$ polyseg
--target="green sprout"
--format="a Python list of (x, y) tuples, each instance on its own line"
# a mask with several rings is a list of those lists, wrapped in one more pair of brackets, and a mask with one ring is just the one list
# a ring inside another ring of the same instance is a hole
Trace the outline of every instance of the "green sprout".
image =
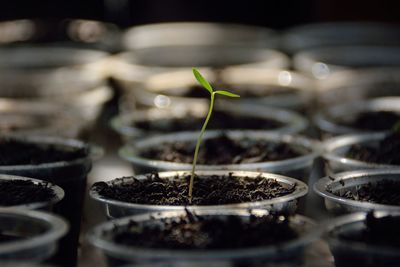
[(214, 91), (212, 87), (208, 81), (204, 78), (196, 68), (193, 68), (193, 73), (196, 79), (202, 87), (204, 87), (210, 94), (210, 105), (208, 113), (204, 123), (201, 129), (201, 131), (197, 140), (194, 156), (189, 186), (189, 201), (192, 202), (193, 192), (193, 188), (195, 173), (196, 164), (198, 156), (199, 148), (205, 131), (212, 114), (213, 109), (214, 105), (215, 95), (217, 94), (226, 96), (231, 97), (240, 97), (239, 95), (226, 91), (222, 90), (218, 90)]

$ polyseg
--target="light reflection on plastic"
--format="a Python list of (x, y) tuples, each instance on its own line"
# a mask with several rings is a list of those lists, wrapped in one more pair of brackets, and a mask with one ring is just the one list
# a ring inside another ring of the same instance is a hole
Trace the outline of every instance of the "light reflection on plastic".
[(290, 72), (286, 71), (281, 71), (278, 76), (278, 80), (279, 84), (283, 86), (287, 86), (291, 84), (292, 80), (292, 76)]
[(162, 95), (157, 95), (154, 99), (154, 105), (158, 108), (166, 108), (170, 106), (171, 102), (170, 98), (168, 96)]
[(0, 26), (0, 43), (7, 43), (11, 42), (24, 41), (28, 40), (34, 36), (35, 32), (35, 27), (34, 23), (28, 20), (19, 20), (17, 21), (3, 22)]
[(313, 64), (312, 69), (312, 73), (314, 77), (321, 80), (326, 78), (330, 75), (330, 71), (329, 67), (325, 64), (320, 62), (316, 62), (318, 63)]

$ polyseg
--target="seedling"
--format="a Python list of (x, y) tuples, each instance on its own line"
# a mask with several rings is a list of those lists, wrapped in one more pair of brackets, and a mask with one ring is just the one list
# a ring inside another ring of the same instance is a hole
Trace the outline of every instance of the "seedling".
[(223, 90), (218, 90), (214, 91), (214, 90), (210, 84), (200, 73), (196, 68), (193, 68), (193, 73), (196, 79), (202, 87), (207, 90), (210, 94), (210, 105), (208, 113), (204, 123), (202, 127), (196, 144), (192, 166), (192, 168), (189, 186), (189, 201), (192, 202), (193, 191), (193, 187), (195, 174), (195, 170), (198, 156), (199, 148), (204, 134), (209, 121), (212, 115), (214, 104), (215, 96), (216, 94), (223, 95), (229, 97), (240, 97), (239, 95)]

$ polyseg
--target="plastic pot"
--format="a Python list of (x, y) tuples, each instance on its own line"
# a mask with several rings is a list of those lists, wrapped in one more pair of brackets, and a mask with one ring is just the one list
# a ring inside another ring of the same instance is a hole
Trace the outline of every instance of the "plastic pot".
[[(104, 223), (96, 227), (89, 232), (88, 237), (91, 244), (100, 249), (106, 255), (109, 267), (122, 266), (127, 263), (164, 262), (184, 261), (187, 262), (203, 262), (218, 261), (224, 264), (244, 264), (245, 267), (257, 263), (291, 262), (302, 262), (304, 248), (314, 240), (318, 235), (318, 231), (315, 231), (315, 225), (311, 220), (299, 215), (294, 216), (291, 221), (291, 226), (295, 228), (300, 235), (297, 239), (285, 242), (277, 246), (268, 246), (255, 248), (241, 249), (186, 251), (181, 250), (151, 249), (136, 247), (130, 247), (113, 242), (114, 229), (124, 227), (132, 220), (142, 224), (159, 224), (163, 218), (172, 218), (184, 215), (185, 211), (179, 212), (166, 212), (133, 216), (120, 219)], [(224, 216), (231, 215), (240, 216), (244, 220), (248, 220), (249, 216), (249, 211), (215, 210), (206, 210), (195, 212), (199, 215), (211, 218), (215, 216), (224, 218)], [(252, 210), (253, 214), (269, 214), (264, 210)]]
[(27, 135), (42, 135), (61, 136), (73, 138), (77, 138), (81, 133), (84, 127), (82, 118), (69, 107), (47, 102), (16, 99), (4, 99), (0, 98), (0, 134)]
[[(53, 206), (60, 202), (64, 197), (64, 190), (58, 186), (53, 184), (48, 184), (47, 187), (51, 189), (54, 193), (54, 197), (51, 199), (45, 202), (34, 202), (13, 206), (1, 207), (4, 208), (15, 209), (19, 208), (24, 209), (30, 209), (34, 210), (39, 209), (47, 210), (51, 211), (53, 208)], [(31, 181), (35, 184), (43, 184), (43, 181), (41, 180), (26, 177), (16, 176), (10, 175), (0, 174), (0, 181), (3, 180), (27, 180)]]
[(26, 165), (0, 166), (0, 173), (7, 174), (30, 177), (50, 182), (59, 186), (64, 190), (65, 194), (64, 200), (60, 202), (55, 209), (55, 212), (66, 218), (70, 224), (70, 231), (62, 240), (60, 245), (61, 247), (59, 253), (64, 255), (58, 255), (60, 263), (66, 266), (74, 266), (76, 263), (78, 239), (79, 236), (84, 196), (86, 187), (87, 175), (91, 168), (92, 164), (92, 159), (101, 155), (101, 150), (97, 147), (91, 147), (85, 143), (77, 140), (52, 137), (34, 136), (28, 137), (12, 137), (12, 139), (40, 145), (40, 146), (53, 145), (58, 148), (69, 150), (84, 148), (83, 149), (87, 150), (87, 154), (84, 158), (79, 158), (69, 161), (65, 161), (53, 162), (35, 165)]
[(128, 28), (123, 35), (123, 45), (125, 49), (134, 51), (146, 48), (159, 47), (168, 47), (182, 45), (188, 46), (211, 45), (251, 46), (256, 47), (263, 47), (276, 48), (278, 44), (277, 34), (274, 30), (263, 27), (235, 24), (200, 22), (174, 22), (170, 23), (161, 23), (149, 24)]
[(230, 67), (241, 67), (258, 68), (263, 70), (270, 69), (280, 69), (289, 67), (290, 61), (288, 57), (282, 53), (278, 51), (266, 48), (255, 47), (247, 45), (243, 46), (234, 46), (227, 44), (214, 44), (204, 45), (200, 44), (188, 45), (178, 45), (149, 47), (137, 49), (133, 51), (121, 53), (113, 57), (112, 64), (113, 68), (111, 69), (112, 75), (120, 84), (125, 90), (130, 91), (136, 87), (150, 76), (156, 74), (166, 72), (182, 70), (187, 70), (194, 66), (200, 67), (218, 69), (222, 69)]
[(307, 24), (294, 27), (285, 32), (282, 39), (282, 44), (285, 50), (293, 54), (294, 53), (318, 47), (352, 45), (400, 45), (400, 35), (398, 31), (398, 26), (389, 24), (373, 22), (355, 22), (345, 21), (343, 22), (331, 22)]
[(383, 210), (396, 212), (400, 212), (400, 206), (389, 205), (353, 200), (335, 195), (334, 192), (340, 192), (353, 191), (362, 186), (370, 183), (374, 184), (380, 181), (387, 180), (399, 181), (400, 170), (364, 170), (360, 171), (346, 172), (323, 178), (317, 181), (314, 185), (314, 191), (319, 195), (324, 198), (325, 204), (327, 210), (336, 214), (344, 213), (348, 213), (360, 211)]
[(365, 162), (346, 157), (346, 155), (349, 150), (353, 145), (372, 144), (377, 143), (386, 137), (389, 133), (384, 133), (351, 134), (337, 137), (327, 140), (323, 145), (324, 148), (323, 157), (328, 164), (329, 170), (333, 173), (337, 173), (347, 171), (359, 170), (368, 169), (390, 169), (397, 168), (400, 166), (394, 165), (382, 164)]
[[(330, 221), (325, 224), (324, 229), (325, 235), (335, 260), (335, 267), (342, 267), (358, 266), (369, 267), (396, 267), (400, 261), (400, 251), (398, 247), (393, 247), (354, 241), (344, 240), (338, 237), (338, 234), (346, 234), (356, 233), (363, 229), (366, 217), (366, 213), (355, 213), (339, 217)], [(399, 217), (400, 213), (396, 212), (380, 211), (373, 213), (379, 218), (386, 216), (392, 216)]]
[[(248, 103), (252, 105), (256, 103), (266, 106), (299, 110), (303, 111), (309, 107), (313, 101), (315, 90), (315, 84), (313, 80), (300, 74), (282, 69), (268, 70), (258, 69), (254, 67), (230, 67), (218, 72), (207, 69), (201, 69), (201, 71), (211, 83), (221, 83), (224, 87), (229, 86), (230, 90), (241, 95), (240, 103)], [(192, 97), (184, 96), (189, 90), (193, 86), (197, 85), (192, 72), (187, 70), (173, 71), (151, 75), (144, 81), (142, 86), (137, 86), (129, 92), (123, 103), (129, 108), (129, 104), (136, 102), (138, 106), (165, 108), (170, 107), (183, 107), (199, 105), (208, 105), (208, 97)], [(223, 103), (236, 100), (229, 100), (221, 98), (218, 101)]]
[(68, 231), (68, 226), (66, 222), (59, 217), (42, 212), (25, 210), (23, 209), (8, 209), (0, 208), (0, 225), (2, 240), (0, 244), (0, 261), (14, 261), (19, 260), (23, 261), (38, 262), (48, 259), (57, 249), (57, 241)]
[(399, 79), (400, 68), (392, 67), (383, 67), (381, 68), (373, 68), (341, 71), (330, 75), (329, 78), (325, 79), (317, 84), (318, 88), (317, 100), (322, 108), (333, 105), (364, 100), (379, 97), (400, 96), (400, 93), (398, 89), (400, 85), (400, 77)]
[(333, 73), (341, 70), (352, 69), (358, 69), (376, 67), (389, 67), (400, 66), (400, 47), (370, 46), (341, 46), (339, 47), (326, 47), (313, 49), (298, 53), (294, 58), (294, 65), (295, 69), (319, 80), (323, 80), (329, 77)]
[[(111, 125), (115, 131), (119, 133), (125, 140), (133, 140), (137, 138), (152, 135), (167, 133), (172, 131), (167, 131), (167, 124), (173, 120), (184, 119), (188, 117), (199, 119), (204, 119), (209, 108), (205, 105), (200, 109), (188, 106), (185, 110), (176, 108), (164, 109), (153, 108), (145, 110), (140, 110), (114, 117), (111, 121)], [(227, 104), (215, 106), (214, 111), (220, 111), (231, 115), (233, 120), (239, 121), (244, 118), (250, 117), (267, 121), (272, 121), (281, 124), (277, 128), (265, 129), (269, 131), (284, 134), (296, 133), (304, 131), (308, 125), (307, 120), (303, 117), (294, 112), (288, 111), (282, 109), (270, 108), (259, 105), (225, 103)], [(155, 121), (161, 121), (166, 124), (166, 131), (152, 131), (139, 126), (134, 123), (142, 122), (146, 122), (150, 123)], [(194, 128), (182, 129), (188, 131)]]
[[(315, 158), (319, 156), (320, 150), (319, 142), (300, 136), (276, 134), (265, 131), (224, 131), (230, 138), (237, 139), (242, 139), (247, 138), (267, 141), (275, 143), (285, 143), (291, 146), (302, 154), (297, 157), (283, 160), (266, 162), (223, 165), (197, 165), (197, 170), (206, 170), (245, 171), (268, 172), (280, 174), (306, 181), (307, 181)], [(166, 142), (182, 142), (186, 141), (195, 143), (198, 137), (199, 132), (181, 132), (146, 138), (138, 140), (132, 144), (127, 144), (119, 150), (120, 156), (133, 164), (134, 171), (138, 174), (160, 171), (183, 170), (190, 170), (193, 165), (182, 163), (170, 162), (140, 157), (141, 152), (151, 147), (159, 145)], [(222, 131), (207, 131), (204, 137), (203, 141), (220, 135)]]
[(14, 20), (4, 21), (0, 23), (0, 44), (5, 45), (14, 45), (16, 44), (31, 45), (35, 43), (49, 43), (61, 46), (75, 47), (97, 49), (109, 51), (114, 51), (119, 48), (119, 31), (116, 25), (112, 24), (93, 20), (71, 19), (23, 19), (19, 20)]
[[(400, 114), (400, 97), (383, 97), (367, 101), (361, 101), (344, 104), (336, 105), (321, 111), (314, 116), (314, 122), (325, 137), (331, 137), (336, 135), (349, 134), (349, 133), (374, 132), (373, 130), (358, 129), (354, 127), (343, 125), (343, 122), (350, 121), (359, 114), (365, 112), (375, 112), (386, 111)], [(389, 128), (383, 130), (390, 130), (393, 126), (392, 124)]]
[[(293, 193), (280, 197), (264, 201), (233, 204), (222, 205), (200, 206), (179, 206), (157, 205), (150, 205), (124, 202), (115, 200), (102, 196), (96, 191), (95, 187), (92, 187), (89, 193), (90, 197), (99, 202), (104, 208), (107, 218), (111, 219), (116, 218), (145, 213), (172, 211), (178, 211), (191, 210), (195, 212), (211, 209), (225, 210), (228, 209), (247, 209), (264, 208), (270, 210), (281, 212), (287, 212), (293, 214), (297, 209), (298, 200), (307, 194), (308, 188), (306, 184), (298, 180), (289, 177), (268, 173), (247, 172), (239, 171), (197, 171), (196, 174), (200, 176), (205, 175), (228, 175), (231, 173), (238, 177), (251, 177), (255, 178), (261, 175), (266, 179), (277, 180), (283, 187), (291, 187), (296, 183), (296, 188)], [(189, 173), (181, 171), (182, 172), (163, 172), (159, 173), (159, 176), (164, 179), (171, 179), (178, 175), (184, 175)], [(132, 180), (132, 177), (124, 177), (124, 178), (112, 180), (107, 182), (109, 185), (126, 183)], [(139, 175), (134, 177), (140, 179), (146, 179), (146, 175)]]

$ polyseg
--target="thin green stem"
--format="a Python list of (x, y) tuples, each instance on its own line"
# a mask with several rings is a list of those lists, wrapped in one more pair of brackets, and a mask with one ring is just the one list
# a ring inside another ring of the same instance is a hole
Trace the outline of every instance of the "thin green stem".
[(194, 155), (194, 159), (192, 164), (192, 168), (189, 186), (189, 199), (190, 203), (192, 202), (193, 190), (194, 179), (195, 175), (195, 171), (198, 155), (199, 150), (201, 142), (207, 126), (212, 114), (214, 104), (215, 92), (212, 92), (211, 95), (210, 105), (208, 113), (204, 123), (201, 130), (199, 137), (198, 137)]

